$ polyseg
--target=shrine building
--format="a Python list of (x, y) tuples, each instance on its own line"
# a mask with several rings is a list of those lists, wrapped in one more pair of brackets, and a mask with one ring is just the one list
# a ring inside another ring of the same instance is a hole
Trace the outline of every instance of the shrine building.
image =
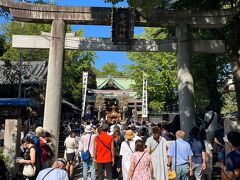
[[(96, 78), (97, 84), (97, 89), (88, 89), (88, 93), (86, 101), (87, 110), (91, 106), (93, 110), (96, 114), (96, 112), (100, 113), (101, 118), (105, 118), (109, 114), (113, 116), (117, 116), (117, 114), (113, 111), (116, 111), (120, 116), (121, 120), (126, 117), (126, 118), (133, 117), (136, 113), (136, 115), (141, 116), (142, 101), (141, 96), (138, 95), (136, 91), (133, 90), (132, 86), (136, 83), (132, 80), (126, 77), (114, 77), (110, 75), (106, 77), (101, 76)], [(111, 118), (115, 118), (117, 117), (113, 117)]]

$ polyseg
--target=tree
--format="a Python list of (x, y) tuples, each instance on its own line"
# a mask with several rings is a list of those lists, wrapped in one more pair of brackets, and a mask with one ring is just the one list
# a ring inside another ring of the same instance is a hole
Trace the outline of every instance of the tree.
[(98, 76), (107, 76), (111, 75), (115, 77), (124, 76), (124, 74), (122, 72), (118, 71), (117, 66), (115, 63), (109, 63), (105, 64), (102, 68), (102, 70), (97, 70), (95, 71)]
[[(130, 78), (134, 80), (136, 84), (132, 87), (140, 94), (142, 93), (142, 82), (143, 72), (147, 73), (148, 86), (149, 106), (152, 110), (156, 111), (165, 110), (173, 110), (176, 104), (177, 100), (177, 78), (176, 61), (176, 57), (174, 53), (162, 53), (142, 52), (138, 53), (128, 53), (128, 57), (134, 64), (126, 66), (126, 73)], [(154, 37), (156, 39), (163, 39), (167, 37), (166, 29), (154, 28), (145, 28), (144, 35), (140, 38), (151, 39)], [(155, 32), (163, 32), (155, 36)]]
[[(82, 72), (87, 70), (89, 75), (88, 80), (88, 88), (95, 89), (96, 87), (96, 77), (93, 66), (95, 62), (96, 57), (95, 52), (89, 51), (74, 51), (66, 50), (65, 53), (64, 73), (63, 80), (63, 96), (72, 102), (78, 105), (81, 105), (82, 87)], [(79, 30), (76, 34), (77, 37), (81, 37), (83, 35), (83, 31)]]
[(12, 35), (40, 35), (41, 31), (47, 32), (51, 32), (50, 31), (51, 26), (49, 25), (44, 24), (24, 23), (13, 21), (1, 25), (2, 35), (3, 36), (5, 40), (5, 44), (4, 44), (6, 52), (0, 57), (0, 60), (5, 61), (18, 61), (20, 58), (25, 61), (29, 61), (33, 60), (36, 61), (47, 60), (48, 58), (48, 50), (30, 49), (24, 49), (20, 50), (12, 47), (11, 42), (12, 44)]
[[(222, 105), (222, 101), (221, 94), (219, 91), (223, 85), (223, 81), (226, 80), (226, 75), (229, 73), (228, 62), (231, 62), (232, 67), (234, 75), (237, 96), (239, 116), (240, 117), (240, 58), (238, 54), (240, 49), (240, 37), (239, 33), (240, 25), (240, 18), (239, 13), (230, 21), (231, 23), (227, 26), (225, 31), (215, 30), (201, 30), (197, 29), (192, 31), (192, 36), (197, 39), (203, 38), (210, 39), (208, 38), (217, 39), (224, 39), (225, 36), (227, 40), (228, 54), (230, 56), (225, 56), (198, 54), (193, 54), (193, 75), (195, 83), (196, 100), (197, 106), (202, 107), (210, 106), (214, 111), (220, 112)], [(133, 0), (127, 0), (129, 6), (137, 9), (144, 14), (151, 15), (151, 11), (155, 9), (188, 10), (196, 11), (201, 10), (214, 10), (226, 8), (234, 8), (240, 5), (240, 0), (191, 0), (193, 1), (185, 0), (177, 1), (161, 0), (155, 1)], [(106, 2), (110, 2), (115, 4), (124, 0), (106, 0)], [(160, 33), (156, 31), (156, 34)]]
[[(96, 78), (94, 73), (92, 69), (93, 69), (94, 62), (96, 57), (94, 52), (80, 51), (74, 51), (66, 50), (65, 55), (63, 85), (63, 97), (79, 105), (81, 104), (82, 86), (82, 71), (89, 71), (89, 87), (96, 87)], [(50, 32), (51, 25), (28, 23), (23, 24), (15, 21), (11, 21), (11, 22), (1, 25), (2, 32), (3, 32), (2, 36), (4, 40), (4, 52), (2, 56), (0, 56), (0, 60), (5, 61), (7, 65), (12, 61), (19, 61), (20, 57), (24, 61), (47, 61), (49, 55), (48, 50), (30, 49), (24, 49), (20, 50), (18, 49), (12, 48), (11, 43), (12, 39), (12, 35), (18, 35), (16, 34), (25, 35), (40, 35), (40, 31)], [(84, 31), (79, 30), (76, 34), (78, 36), (82, 36)], [(71, 29), (68, 25), (67, 32), (71, 32)]]

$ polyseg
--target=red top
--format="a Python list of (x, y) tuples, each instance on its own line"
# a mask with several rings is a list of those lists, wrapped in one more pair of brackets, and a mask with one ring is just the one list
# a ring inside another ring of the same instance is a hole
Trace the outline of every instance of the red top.
[[(112, 162), (111, 148), (111, 144), (113, 140), (113, 137), (109, 135), (105, 132), (102, 132), (101, 134), (97, 136), (95, 140), (96, 146), (96, 162), (99, 163), (107, 163)], [(101, 140), (108, 148), (105, 147), (100, 141)]]
[(42, 151), (41, 161), (43, 164), (46, 160), (47, 161), (48, 154), (48, 150), (47, 145), (42, 139), (41, 137), (40, 139), (40, 144)]

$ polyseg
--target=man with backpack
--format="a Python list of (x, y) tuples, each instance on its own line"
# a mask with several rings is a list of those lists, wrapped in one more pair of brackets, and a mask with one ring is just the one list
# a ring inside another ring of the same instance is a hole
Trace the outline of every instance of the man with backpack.
[(78, 149), (82, 152), (81, 154), (83, 165), (83, 179), (86, 180), (88, 179), (88, 175), (87, 173), (89, 168), (91, 172), (91, 180), (95, 180), (96, 179), (95, 174), (95, 170), (93, 158), (94, 156), (94, 152), (95, 140), (96, 136), (92, 130), (91, 125), (87, 125), (84, 130), (84, 133), (81, 138), (82, 147)]

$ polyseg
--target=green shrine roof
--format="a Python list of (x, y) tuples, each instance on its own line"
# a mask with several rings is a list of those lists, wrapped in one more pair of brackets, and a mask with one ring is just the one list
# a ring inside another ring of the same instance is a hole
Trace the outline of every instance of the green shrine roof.
[(107, 76), (109, 77), (98, 77), (96, 78), (97, 84), (97, 89), (101, 89), (107, 85), (111, 80), (113, 84), (117, 89), (122, 90), (132, 90), (131, 85), (135, 83), (134, 81), (126, 77), (114, 77), (111, 75)]

